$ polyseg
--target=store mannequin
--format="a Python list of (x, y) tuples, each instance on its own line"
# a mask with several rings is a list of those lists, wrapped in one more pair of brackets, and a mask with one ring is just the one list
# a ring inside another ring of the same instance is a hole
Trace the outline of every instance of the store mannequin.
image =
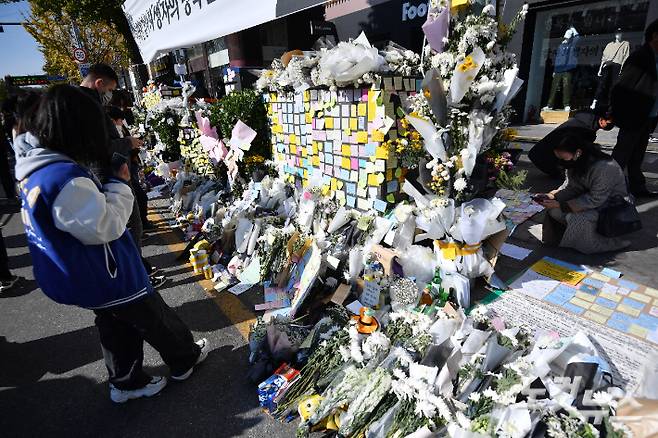
[(596, 93), (591, 108), (594, 109), (597, 105), (608, 105), (610, 101), (610, 94), (619, 77), (623, 65), (630, 53), (630, 45), (628, 41), (623, 41), (623, 35), (621, 29), (616, 29), (614, 40), (606, 45), (602, 57), (598, 75), (600, 77)]
[(563, 40), (557, 49), (554, 62), (554, 71), (549, 100), (547, 106), (542, 109), (549, 110), (556, 108), (555, 103), (556, 94), (558, 89), (562, 87), (562, 98), (565, 111), (570, 111), (571, 87), (572, 75), (578, 64), (576, 53), (576, 48), (579, 37), (579, 32), (572, 26), (566, 30)]

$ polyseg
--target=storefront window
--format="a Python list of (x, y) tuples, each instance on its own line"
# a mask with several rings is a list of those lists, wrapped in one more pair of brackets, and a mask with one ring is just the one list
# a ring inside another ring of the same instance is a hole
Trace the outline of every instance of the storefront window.
[(619, 1), (599, 1), (588, 4), (537, 11), (525, 108), (526, 115), (537, 114), (541, 108), (564, 109), (583, 109), (595, 105), (605, 109), (608, 105), (609, 91), (618, 77), (621, 66), (629, 54), (643, 43), (643, 31), (650, 18), (648, 15), (650, 0), (623, 0)]

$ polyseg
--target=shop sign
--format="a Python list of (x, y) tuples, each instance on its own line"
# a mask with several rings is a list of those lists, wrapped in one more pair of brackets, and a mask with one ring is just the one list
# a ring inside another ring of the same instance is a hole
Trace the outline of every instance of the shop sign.
[(423, 2), (419, 4), (413, 4), (409, 2), (402, 3), (402, 21), (414, 20), (414, 19), (427, 17), (426, 16), (428, 12), (429, 6), (428, 2)]

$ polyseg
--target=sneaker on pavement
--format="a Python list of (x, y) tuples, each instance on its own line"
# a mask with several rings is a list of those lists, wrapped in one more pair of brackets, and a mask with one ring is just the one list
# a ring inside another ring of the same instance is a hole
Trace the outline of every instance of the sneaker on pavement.
[(135, 399), (143, 397), (151, 397), (157, 395), (166, 386), (167, 382), (166, 378), (161, 376), (154, 376), (148, 384), (141, 388), (134, 390), (122, 390), (115, 387), (114, 385), (110, 384), (110, 397), (113, 402), (118, 403), (123, 403), (131, 399)]
[(150, 278), (152, 285), (155, 289), (157, 289), (165, 285), (169, 280), (166, 276), (157, 276), (151, 275)]
[(14, 286), (21, 278), (21, 277), (13, 275), (9, 278), (5, 279), (0, 279), (0, 292), (3, 292), (8, 290)]
[(159, 276), (163, 271), (163, 270), (157, 267), (153, 266), (151, 266), (150, 271), (149, 269), (148, 275), (152, 277), (157, 276)]
[[(195, 366), (199, 364), (205, 360), (208, 354), (209, 350), (209, 342), (205, 337), (195, 342), (201, 349), (200, 354), (195, 364)], [(194, 366), (186, 372), (178, 376), (171, 375), (171, 379), (177, 381), (183, 381), (190, 377), (194, 369)]]

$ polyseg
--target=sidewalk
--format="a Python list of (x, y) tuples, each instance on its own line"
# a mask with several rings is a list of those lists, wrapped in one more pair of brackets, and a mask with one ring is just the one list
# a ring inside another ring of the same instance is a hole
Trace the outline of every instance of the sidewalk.
[[(533, 125), (523, 125), (511, 126), (511, 128), (519, 131), (516, 137), (516, 141), (524, 143), (536, 143), (558, 126), (557, 124), (535, 124)], [(610, 131), (598, 130), (596, 141), (605, 148), (611, 148), (615, 146), (619, 128), (615, 128)], [(658, 143), (650, 143), (647, 150), (651, 152), (658, 152)]]

